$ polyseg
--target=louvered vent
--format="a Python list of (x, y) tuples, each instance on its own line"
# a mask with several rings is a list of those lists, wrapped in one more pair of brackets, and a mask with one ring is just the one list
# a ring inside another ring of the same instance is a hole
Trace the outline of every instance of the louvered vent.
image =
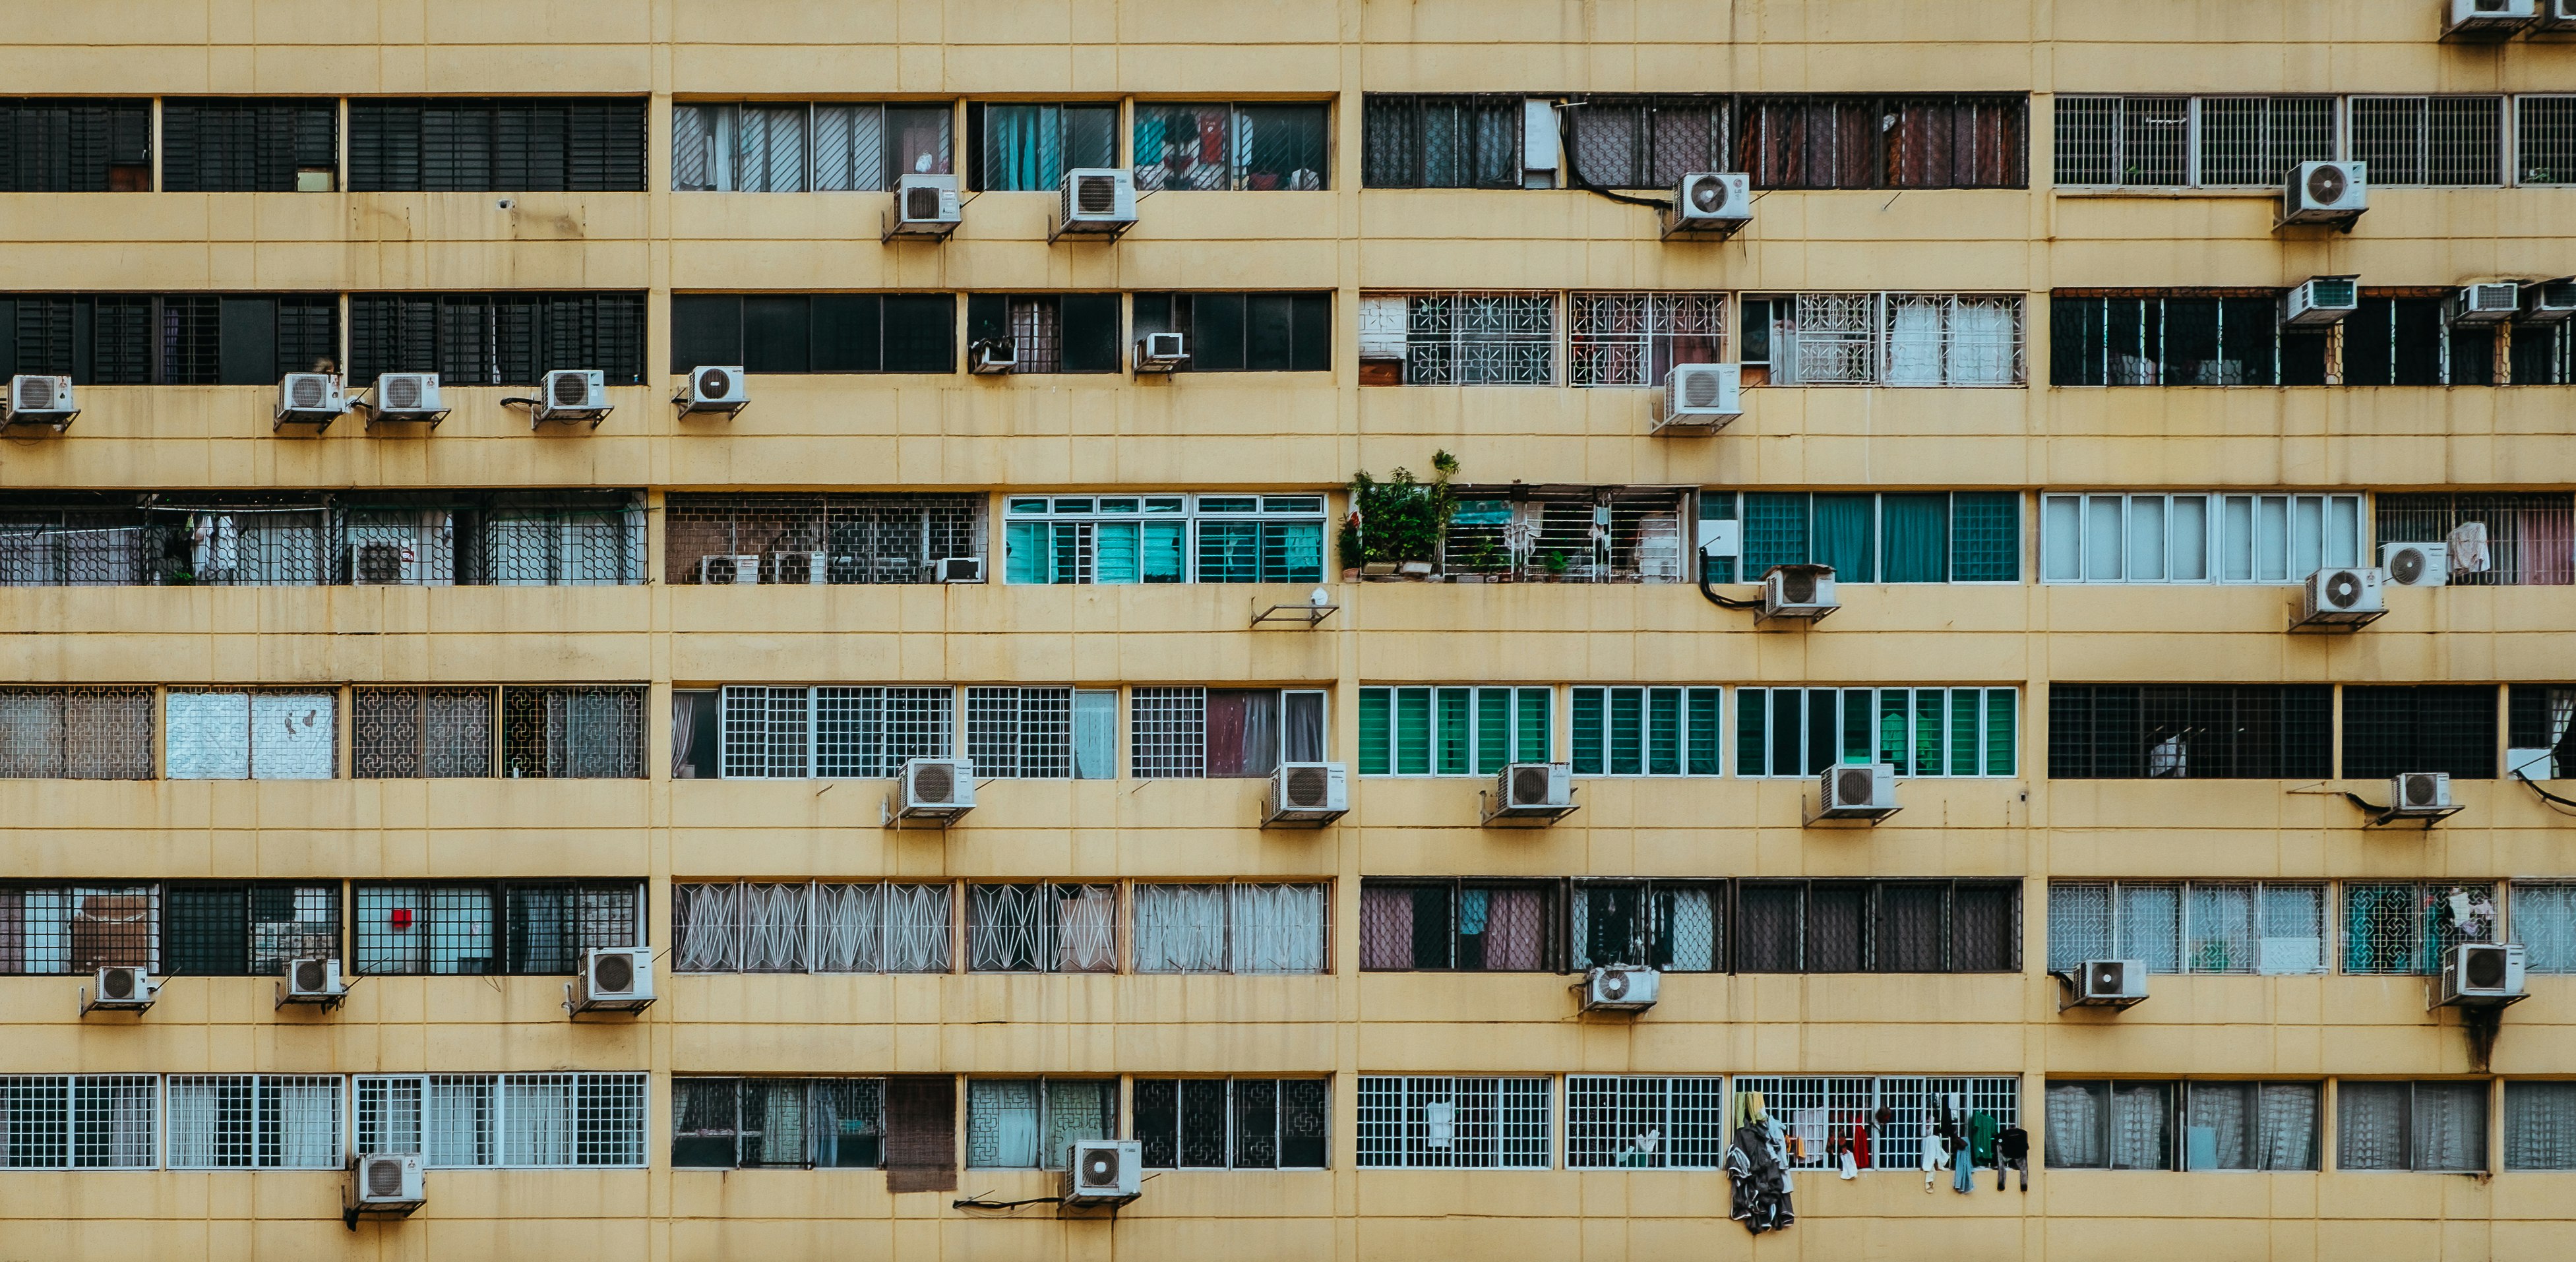
[(1329, 774), (1325, 768), (1317, 766), (1301, 766), (1290, 768), (1285, 778), (1286, 795), (1292, 807), (1303, 809), (1324, 807), (1329, 793)]
[(368, 1196), (382, 1198), (399, 1198), (403, 1192), (403, 1167), (399, 1161), (379, 1160), (368, 1163), (366, 1177)]
[(1084, 176), (1077, 179), (1077, 210), (1084, 214), (1112, 214), (1116, 207), (1116, 180), (1110, 176)]

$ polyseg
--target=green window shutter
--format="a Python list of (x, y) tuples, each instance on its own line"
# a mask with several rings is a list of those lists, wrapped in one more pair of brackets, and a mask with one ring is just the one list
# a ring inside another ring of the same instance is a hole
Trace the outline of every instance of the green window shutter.
[(1986, 774), (1993, 776), (2011, 776), (2016, 774), (2016, 697), (2013, 689), (1989, 689), (1986, 696), (1985, 742), (1986, 746)]
[(1945, 760), (1943, 750), (1945, 689), (1923, 688), (1914, 691), (1914, 745), (1913, 764), (1916, 775), (1938, 775), (1944, 772)]
[(1472, 768), (1472, 689), (1454, 687), (1437, 689), (1435, 756), (1434, 773), (1444, 775), (1468, 775)]
[(1973, 776), (1979, 774), (1978, 763), (1981, 747), (1979, 741), (1980, 689), (1957, 689), (1950, 696), (1951, 728), (1948, 756), (1948, 774), (1955, 776)]
[(1748, 492), (1743, 495), (1742, 580), (1757, 581), (1774, 565), (1807, 563), (1810, 555), (1809, 536), (1810, 497), (1804, 493), (1778, 493)]
[(1510, 722), (1512, 689), (1488, 687), (1477, 690), (1475, 760), (1476, 775), (1494, 775), (1510, 759)]
[(1605, 756), (1603, 747), (1604, 727), (1603, 689), (1595, 687), (1571, 689), (1570, 700), (1571, 744), (1570, 758), (1573, 774), (1587, 776), (1604, 774)]
[(1639, 688), (1617, 688), (1609, 690), (1610, 713), (1609, 726), (1610, 763), (1613, 774), (1631, 776), (1644, 773), (1643, 695)]
[(1675, 688), (1658, 688), (1650, 691), (1647, 697), (1647, 723), (1648, 745), (1646, 753), (1647, 773), (1657, 775), (1678, 775), (1682, 773), (1681, 714), (1682, 690)]
[(1721, 745), (1720, 710), (1722, 691), (1717, 688), (1695, 688), (1688, 691), (1686, 739), (1688, 761), (1686, 774), (1697, 776), (1715, 776), (1721, 773)]
[(1737, 724), (1737, 772), (1738, 776), (1755, 777), (1769, 774), (1767, 721), (1770, 710), (1769, 690), (1757, 688), (1738, 688), (1736, 701)]
[(1049, 581), (1049, 524), (1042, 522), (1011, 522), (1006, 529), (1006, 582), (1013, 584), (1041, 584)]
[(1384, 776), (1392, 771), (1391, 757), (1390, 690), (1380, 687), (1359, 689), (1358, 708), (1359, 735), (1358, 770), (1361, 776)]
[(1952, 495), (1952, 582), (2011, 582), (2019, 580), (2020, 542), (2019, 511), (2022, 498), (2015, 492), (1963, 492)]
[(1874, 527), (1875, 496), (1867, 493), (1814, 495), (1812, 562), (1832, 567), (1839, 582), (1876, 582)]
[(1949, 496), (1941, 493), (1922, 494), (1888, 494), (1881, 497), (1885, 581), (1893, 583), (1937, 583), (1949, 580)]
[(1552, 747), (1552, 723), (1551, 690), (1546, 688), (1522, 688), (1517, 690), (1515, 755), (1512, 761), (1538, 763), (1551, 761)]
[(1426, 775), (1431, 773), (1431, 690), (1427, 688), (1403, 688), (1396, 692), (1396, 773), (1406, 775)]

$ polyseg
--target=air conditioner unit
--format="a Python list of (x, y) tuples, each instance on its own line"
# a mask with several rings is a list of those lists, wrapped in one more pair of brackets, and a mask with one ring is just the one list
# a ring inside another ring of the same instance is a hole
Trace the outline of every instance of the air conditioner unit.
[(449, 410), (442, 405), (439, 373), (384, 373), (378, 377), (365, 404), (371, 422), (426, 422), (434, 426), (448, 415)]
[(2447, 585), (2448, 544), (2436, 543), (2388, 543), (2381, 546), (2381, 569), (2390, 585), (2433, 587)]
[(932, 821), (944, 829), (976, 806), (973, 762), (955, 759), (911, 758), (902, 763), (895, 792), (886, 799), (882, 823), (889, 827), (906, 820)]
[(948, 237), (962, 222), (962, 206), (959, 193), (959, 178), (953, 174), (904, 174), (899, 177), (892, 204), (884, 216), (881, 240), (888, 241), (897, 236), (911, 236), (938, 239)]
[(1821, 774), (1816, 805), (1808, 820), (1845, 819), (1883, 820), (1901, 810), (1896, 800), (1893, 765), (1886, 763), (1829, 765)]
[(1690, 364), (1674, 366), (1668, 373), (1652, 433), (1713, 433), (1742, 414), (1740, 389), (1741, 366), (1737, 364)]
[(1050, 241), (1069, 233), (1118, 236), (1134, 224), (1137, 217), (1132, 171), (1122, 168), (1076, 168), (1065, 171), (1061, 185), (1059, 213), (1049, 237)]
[(650, 947), (593, 948), (583, 952), (582, 969), (574, 982), (567, 985), (567, 1011), (574, 1015), (590, 1011), (638, 1011), (651, 1005), (655, 997), (651, 948)]
[(2502, 1007), (2525, 998), (2526, 947), (2519, 944), (2455, 944), (2444, 953), (2436, 987), (2435, 1006), (2480, 1007)]
[(796, 551), (769, 553), (771, 581), (779, 584), (824, 585), (829, 583), (830, 553), (819, 551)]
[(2283, 294), (2281, 323), (2286, 326), (2303, 327), (2329, 326), (2338, 323), (2358, 308), (2357, 276), (2319, 276), (2308, 279)]
[(2507, 38), (2535, 24), (2540, 16), (2540, 0), (2441, 0), (2445, 14), (2442, 38), (2495, 39)]
[[(2563, 278), (2522, 285), (2522, 308), (2518, 320), (2525, 323), (2554, 323), (2567, 321), (2576, 314), (2576, 279)], [(2566, 0), (2572, 5), (2576, 5), (2576, 0)]]
[(721, 414), (729, 416), (748, 406), (747, 383), (741, 365), (725, 366), (700, 366), (692, 369), (682, 391), (673, 401), (682, 414)]
[(978, 375), (1001, 375), (1014, 371), (1018, 364), (1014, 340), (1008, 337), (979, 340), (969, 347), (969, 372)]
[(1082, 1140), (1071, 1143), (1060, 1183), (1060, 1204), (1072, 1208), (1114, 1208), (1139, 1198), (1141, 1186), (1141, 1143), (1131, 1140)]
[(1830, 566), (1794, 564), (1773, 566), (1762, 578), (1762, 608), (1757, 616), (1757, 622), (1776, 618), (1811, 621), (1821, 620), (1839, 607), (1835, 589), (1834, 572)]
[(2351, 223), (2367, 209), (2366, 163), (2356, 161), (2310, 161), (2297, 164), (2288, 172), (2280, 224), (2334, 223), (2349, 231)]
[(1659, 974), (1655, 969), (1630, 965), (1610, 965), (1590, 968), (1577, 986), (1582, 995), (1581, 1007), (1583, 1011), (1644, 1011), (1656, 1003), (1659, 986)]
[(2576, 0), (2544, 0), (2533, 33), (2563, 33), (2576, 32)]
[(1753, 214), (1749, 175), (1743, 173), (1697, 172), (1684, 175), (1675, 188), (1673, 206), (1663, 215), (1663, 235), (1668, 238), (1677, 234), (1731, 236), (1751, 221)]
[(347, 984), (340, 959), (333, 957), (316, 956), (289, 959), (283, 966), (277, 992), (277, 1005), (297, 1004), (335, 1007), (347, 997)]
[(1503, 820), (1518, 824), (1548, 824), (1576, 810), (1572, 797), (1571, 772), (1569, 763), (1533, 763), (1508, 763), (1500, 768), (1493, 788), (1484, 794), (1483, 822), (1490, 824)]
[(2148, 994), (2148, 971), (2144, 961), (2136, 959), (2083, 960), (2075, 969), (2057, 975), (2065, 991), (2059, 1010), (2072, 1006), (2099, 1006), (2125, 1008), (2143, 1001)]
[(1137, 372), (1171, 372), (1186, 364), (1189, 358), (1184, 334), (1170, 332), (1147, 333), (1139, 340), (1136, 350), (1135, 367)]
[(700, 557), (698, 580), (701, 585), (757, 585), (760, 581), (760, 556), (756, 554), (717, 554)]
[(534, 424), (589, 421), (594, 428), (613, 410), (605, 392), (604, 371), (595, 369), (547, 370), (541, 382), (540, 396), (533, 409)]
[(2452, 804), (2449, 774), (2436, 772), (2409, 772), (2393, 776), (2390, 781), (2391, 802), (2385, 817), (2393, 819), (2406, 818), (2437, 819), (2455, 813), (2459, 809)]
[(152, 1007), (162, 983), (151, 976), (146, 968), (125, 966), (101, 966), (95, 970), (92, 987), (83, 991), (82, 1011), (101, 1009), (140, 1012)]
[(2293, 628), (2356, 628), (2382, 617), (2386, 611), (2382, 589), (2384, 577), (2379, 570), (2368, 568), (2325, 568), (2310, 575), (2302, 586), (2300, 615)]
[(2513, 319), (2520, 309), (2520, 286), (2516, 281), (2474, 283), (2454, 291), (2446, 303), (2445, 314), (2450, 323), (2457, 325), (2493, 325)]
[(415, 1154), (358, 1154), (349, 1163), (343, 1201), (344, 1220), (353, 1230), (358, 1216), (402, 1217), (425, 1205), (423, 1158)]
[(950, 557), (936, 560), (933, 564), (934, 579), (942, 584), (984, 583), (983, 557)]
[(318, 435), (334, 420), (350, 410), (339, 380), (333, 373), (287, 373), (281, 380), (273, 418), (273, 430), (282, 430), (291, 425), (309, 427), (309, 432)]
[(75, 400), (72, 378), (64, 376), (19, 375), (9, 378), (7, 397), (0, 399), (0, 427), (47, 427), (58, 433), (63, 432), (80, 411)]
[(1347, 771), (1343, 765), (1336, 763), (1282, 763), (1271, 775), (1264, 801), (1263, 827), (1284, 826), (1323, 827), (1344, 815), (1348, 809)]

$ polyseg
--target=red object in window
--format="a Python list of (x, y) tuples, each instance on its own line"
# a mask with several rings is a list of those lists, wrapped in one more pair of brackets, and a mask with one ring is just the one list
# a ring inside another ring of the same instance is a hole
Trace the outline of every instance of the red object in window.
[(413, 912), (407, 908), (395, 908), (390, 913), (390, 927), (396, 931), (407, 930), (412, 927), (413, 919)]

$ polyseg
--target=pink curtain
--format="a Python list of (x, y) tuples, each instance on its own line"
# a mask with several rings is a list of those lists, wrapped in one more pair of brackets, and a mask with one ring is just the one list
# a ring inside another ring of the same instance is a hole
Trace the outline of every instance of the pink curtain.
[(1413, 891), (1405, 888), (1363, 888), (1361, 909), (1362, 953), (1361, 968), (1366, 969), (1409, 969), (1413, 967)]
[(1484, 964), (1487, 971), (1537, 971), (1541, 966), (1545, 936), (1541, 891), (1534, 889), (1492, 889), (1485, 936)]
[(2521, 582), (2527, 585), (2568, 585), (2576, 581), (2576, 527), (2564, 510), (2524, 510), (2519, 515)]

